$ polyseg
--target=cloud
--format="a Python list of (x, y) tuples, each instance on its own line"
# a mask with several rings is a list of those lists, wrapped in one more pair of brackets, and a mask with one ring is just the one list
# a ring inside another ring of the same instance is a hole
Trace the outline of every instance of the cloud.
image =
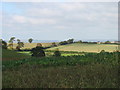
[[(42, 35), (45, 36), (52, 36), (55, 32), (56, 34), (54, 35), (58, 36), (59, 40), (61, 38), (73, 36), (80, 38), (83, 38), (84, 36), (80, 35), (88, 32), (90, 34), (91, 38), (97, 38), (91, 33), (93, 32), (97, 34), (103, 35), (102, 31), (103, 32), (106, 32), (104, 33), (108, 39), (112, 37), (108, 35), (110, 35), (116, 32), (117, 32), (117, 21), (118, 17), (117, 12), (117, 2), (116, 4), (112, 3), (36, 3), (12, 3), (13, 4), (9, 6), (5, 6), (7, 10), (4, 9), (3, 17), (3, 32), (6, 33), (6, 37), (8, 32), (7, 30), (9, 30), (12, 36), (12, 32), (15, 32), (15, 34), (23, 33), (27, 33), (27, 35), (33, 33), (34, 33), (36, 38), (37, 34), (39, 37), (39, 33), (37, 32), (42, 32)], [(10, 12), (12, 11), (8, 8), (13, 6), (12, 5), (15, 5), (13, 8), (16, 6), (16, 9), (14, 9), (14, 12)], [(21, 32), (17, 32), (20, 30), (21, 30)], [(88, 35), (89, 37), (88, 33), (86, 36)]]
[(87, 5), (80, 3), (68, 3), (60, 5), (60, 9), (61, 8), (66, 11), (72, 11), (77, 10), (81, 10), (87, 7), (85, 6)]
[(43, 16), (41, 17), (45, 16), (49, 16), (47, 17), (54, 16), (60, 16), (61, 14), (61, 12), (57, 10), (46, 8), (39, 8), (41, 9), (37, 8), (31, 8), (26, 11), (26, 15), (29, 14), (29, 16)]
[(53, 27), (56, 29), (66, 29), (68, 27), (61, 25)]
[(12, 17), (12, 20), (19, 23), (26, 23), (27, 22), (27, 18), (23, 16), (16, 15)]
[(14, 16), (12, 16), (13, 23), (20, 23), (25, 24), (23, 23), (36, 24), (40, 24), (38, 25), (43, 24), (55, 24), (56, 22), (56, 20), (55, 19), (47, 18), (34, 18), (22, 16), (16, 15)]
[(41, 18), (37, 19), (29, 18), (28, 21), (29, 22), (32, 24), (55, 24), (56, 22), (57, 21), (53, 19)]

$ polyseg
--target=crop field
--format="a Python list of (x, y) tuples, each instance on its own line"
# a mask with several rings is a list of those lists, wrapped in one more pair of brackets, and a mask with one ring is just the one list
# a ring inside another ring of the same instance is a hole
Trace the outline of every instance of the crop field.
[[(30, 49), (36, 47), (37, 43), (24, 43), (24, 47), (21, 49)], [(52, 45), (52, 43), (41, 43), (43, 47), (46, 47)], [(16, 48), (17, 44), (18, 43), (14, 43), (13, 46), (14, 50)]]
[(102, 51), (100, 50), (104, 50), (108, 52), (112, 52), (118, 49), (118, 45), (112, 44), (85, 44), (77, 43), (73, 43), (75, 44), (64, 45), (56, 47), (54, 47), (47, 50), (55, 50), (57, 48), (61, 51), (72, 51), (85, 52), (97, 52), (95, 53)]

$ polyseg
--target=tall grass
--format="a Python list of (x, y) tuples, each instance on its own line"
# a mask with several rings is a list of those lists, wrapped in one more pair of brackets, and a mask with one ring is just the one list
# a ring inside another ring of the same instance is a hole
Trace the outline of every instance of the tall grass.
[(3, 61), (3, 88), (118, 88), (119, 86), (118, 77), (119, 79), (118, 72), (118, 57), (120, 54), (119, 52), (110, 53), (106, 52), (101, 52), (103, 53), (87, 53), (83, 56), (72, 56), (52, 57), (54, 56), (40, 58), (30, 57), (26, 59), (19, 60)]

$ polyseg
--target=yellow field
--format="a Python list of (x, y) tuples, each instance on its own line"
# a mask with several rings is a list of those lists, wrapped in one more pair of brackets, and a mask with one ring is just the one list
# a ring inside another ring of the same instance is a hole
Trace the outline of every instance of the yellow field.
[[(33, 48), (37, 46), (37, 43), (24, 43), (24, 47), (20, 49), (29, 49)], [(46, 47), (52, 45), (52, 43), (41, 43), (43, 47)], [(18, 43), (14, 43), (13, 46), (14, 50), (16, 48), (17, 44)]]
[[(101, 52), (99, 51), (104, 50), (108, 52), (112, 52), (118, 50), (118, 45), (112, 44), (88, 44), (74, 43), (75, 44), (63, 45), (60, 46), (47, 49), (48, 50), (56, 50), (57, 48), (61, 51), (71, 51), (86, 52)], [(36, 47), (37, 43), (24, 43), (24, 47), (20, 49), (30, 49)], [(41, 43), (43, 47), (51, 46), (53, 44), (51, 43)], [(13, 48), (15, 49), (17, 45), (18, 44), (14, 43)], [(57, 42), (56, 44), (58, 44)]]
[(72, 51), (85, 52), (101, 52), (99, 51), (104, 50), (108, 52), (112, 52), (118, 49), (118, 45), (110, 44), (84, 44), (76, 43), (74, 44), (64, 45), (56, 47), (50, 48), (47, 50), (55, 50), (57, 48), (61, 51)]

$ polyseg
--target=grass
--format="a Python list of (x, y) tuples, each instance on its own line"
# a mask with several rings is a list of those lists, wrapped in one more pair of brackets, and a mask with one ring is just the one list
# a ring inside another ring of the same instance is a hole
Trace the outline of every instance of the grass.
[(97, 53), (101, 51), (102, 50), (104, 50), (108, 52), (112, 52), (118, 49), (118, 45), (112, 44), (86, 44), (78, 43), (74, 43), (72, 44), (59, 46), (57, 47), (50, 48), (47, 50), (55, 50), (57, 48), (61, 51), (72, 51), (85, 52), (95, 52), (93, 53), (97, 52)]
[(18, 53), (15, 51), (10, 50), (2, 49), (2, 58), (3, 62), (5, 60), (18, 60), (26, 58), (29, 58), (30, 56), (31, 55), (27, 55)]
[[(62, 55), (61, 57), (56, 57), (52, 56), (54, 51), (51, 51), (45, 50), (45, 52), (47, 55), (47, 57), (39, 58), (31, 57), (29, 52), (17, 52), (3, 49), (2, 55), (3, 53), (2, 70), (2, 87), (5, 88), (117, 88), (119, 87), (118, 82), (118, 56), (120, 53), (115, 53), (117, 52), (111, 53), (107, 52), (99, 53), (89, 53), (73, 51), (61, 51)], [(80, 55), (75, 55), (78, 54)]]
[(117, 88), (118, 86), (118, 62), (116, 58), (117, 54), (118, 53), (98, 53), (100, 54), (94, 53), (88, 53), (84, 55), (86, 56), (69, 56), (63, 57), (65, 56), (59, 57), (52, 57), (54, 56), (49, 57), (37, 58), (33, 57), (21, 60), (17, 60), (3, 61), (3, 69), (2, 67), (3, 73), (2, 72), (3, 78), (3, 88)]
[(48, 68), (40, 66), (42, 65), (36, 64), (31, 65), (29, 64), (25, 64), (21, 65), (17, 68), (8, 69), (4, 71), (3, 72), (3, 80), (2, 85), (3, 83), (3, 88), (117, 88), (118, 86), (118, 67), (116, 66), (105, 65), (101, 64), (85, 65), (68, 66), (64, 66), (50, 67)]
[[(72, 52), (64, 51), (60, 51), (62, 57), (63, 56), (69, 56), (80, 55), (84, 55), (84, 52), (76, 52), (70, 51)], [(45, 53), (47, 57), (52, 56), (54, 55), (54, 51), (51, 51), (45, 50)], [(19, 51), (18, 53), (29, 55), (31, 55), (30, 51)]]

